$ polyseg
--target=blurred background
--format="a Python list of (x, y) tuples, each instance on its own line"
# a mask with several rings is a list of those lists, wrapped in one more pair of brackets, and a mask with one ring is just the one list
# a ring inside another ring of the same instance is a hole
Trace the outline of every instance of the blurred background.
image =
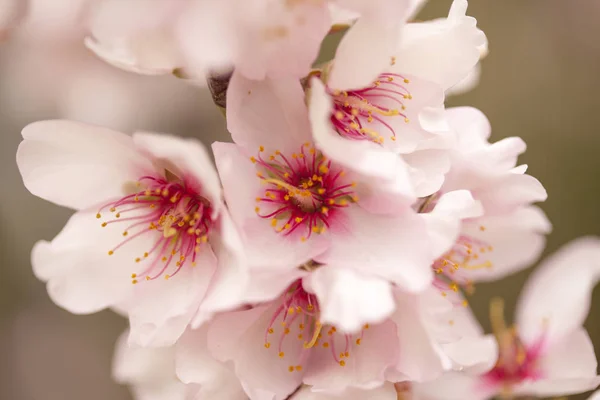
[[(49, 302), (44, 283), (36, 280), (31, 271), (29, 255), (35, 240), (54, 238), (72, 212), (32, 197), (23, 186), (15, 162), (15, 152), (20, 140), (20, 131), (26, 124), (41, 119), (66, 118), (99, 124), (124, 131), (151, 130), (196, 137), (208, 144), (215, 140), (228, 140), (222, 116), (213, 105), (209, 92), (172, 77), (144, 77), (122, 72), (105, 64), (85, 49), (82, 40), (86, 33), (84, 14), (90, 0), (30, 0), (27, 17), (8, 35), (0, 30), (0, 392), (0, 400), (129, 400), (130, 396), (126, 388), (112, 382), (110, 374), (114, 342), (126, 326), (125, 320), (109, 312), (86, 316), (73, 316)], [(600, 0), (471, 0), (469, 10), (487, 35), (490, 43), (490, 53), (484, 61), (481, 83), (474, 91), (448, 99), (448, 106), (471, 105), (480, 108), (492, 122), (494, 140), (517, 135), (525, 138), (529, 149), (520, 161), (529, 165), (529, 173), (539, 178), (548, 190), (549, 200), (542, 205), (555, 227), (548, 239), (547, 254), (580, 235), (600, 234), (600, 172), (600, 102), (597, 91), (600, 87)], [(490, 297), (502, 295), (511, 311), (529, 270), (499, 282), (478, 285), (471, 303), (484, 327), (489, 328), (487, 313)], [(598, 351), (600, 344), (600, 297), (597, 293), (586, 325)], [(418, 17), (424, 19), (445, 16), (452, 0), (431, 0)]]

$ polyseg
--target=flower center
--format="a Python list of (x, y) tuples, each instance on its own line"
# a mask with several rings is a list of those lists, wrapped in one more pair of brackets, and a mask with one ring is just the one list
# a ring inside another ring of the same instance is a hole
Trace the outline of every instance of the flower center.
[[(434, 284), (441, 292), (443, 296), (447, 296), (447, 291), (451, 291), (457, 293), (462, 289), (468, 294), (472, 293), (474, 289), (472, 281), (461, 272), (466, 271), (490, 268), (494, 265), (489, 260), (485, 260), (486, 253), (493, 251), (493, 247), (483, 241), (467, 235), (460, 235), (452, 248), (431, 265), (437, 275)], [(485, 227), (481, 225), (480, 230), (485, 232)], [(462, 300), (463, 305), (466, 305), (466, 300)]]
[(305, 143), (300, 148), (299, 152), (286, 156), (278, 150), (264, 159), (263, 155), (264, 147), (260, 147), (257, 157), (250, 157), (251, 161), (257, 165), (257, 175), (266, 187), (255, 200), (265, 209), (258, 206), (254, 210), (262, 218), (271, 220), (271, 224), (276, 231), (288, 235), (298, 231), (302, 241), (307, 240), (313, 233), (320, 234), (330, 228), (331, 219), (339, 212), (353, 202), (359, 201), (353, 189), (357, 184), (347, 181), (344, 171), (334, 165), (309, 143)]
[(526, 380), (538, 380), (541, 376), (537, 364), (539, 349), (534, 347), (530, 349), (526, 348), (520, 340), (517, 331), (515, 327), (507, 328), (504, 318), (504, 305), (502, 299), (493, 299), (490, 305), (490, 317), (493, 329), (498, 342), (499, 352), (498, 360), (493, 369), (483, 376), (484, 382), (494, 385), (501, 385), (506, 394), (510, 394), (513, 385)]
[(350, 356), (351, 348), (355, 345), (360, 345), (363, 338), (364, 329), (369, 329), (369, 325), (364, 325), (360, 333), (354, 335), (339, 333), (335, 326), (323, 325), (319, 319), (319, 305), (315, 296), (306, 292), (303, 288), (300, 279), (289, 287), (284, 296), (282, 303), (274, 312), (265, 332), (264, 339), (264, 348), (272, 349), (271, 338), (277, 341), (277, 352), (279, 358), (284, 359), (286, 356), (283, 348), (287, 340), (294, 341), (293, 335), (297, 344), (292, 343), (292, 346), (302, 346), (298, 359), (286, 368), (291, 372), (301, 371), (309, 356), (312, 351), (328, 351), (335, 362), (342, 367), (346, 365), (346, 359)]
[(143, 189), (101, 207), (96, 216), (100, 220), (103, 211), (109, 209), (112, 217), (102, 222), (102, 227), (118, 223), (126, 225), (122, 233), (124, 239), (107, 253), (111, 255), (131, 241), (150, 235), (155, 240), (148, 250), (135, 259), (135, 263), (145, 263), (146, 266), (140, 274), (132, 274), (132, 283), (137, 284), (139, 276), (152, 281), (162, 275), (167, 279), (175, 275), (186, 265), (195, 266), (197, 254), (201, 251), (203, 244), (207, 242), (212, 223), (210, 202), (192, 190), (182, 181), (167, 171), (166, 177), (142, 176), (137, 183), (137, 187)]
[(403, 110), (406, 110), (405, 102), (413, 98), (406, 86), (411, 82), (400, 75), (389, 73), (383, 73), (369, 87), (348, 91), (328, 90), (334, 101), (334, 107), (331, 117), (331, 122), (340, 135), (350, 139), (367, 140), (377, 143), (382, 144), (387, 136), (394, 142), (396, 138), (396, 133), (393, 126), (398, 116), (406, 123), (410, 122)]

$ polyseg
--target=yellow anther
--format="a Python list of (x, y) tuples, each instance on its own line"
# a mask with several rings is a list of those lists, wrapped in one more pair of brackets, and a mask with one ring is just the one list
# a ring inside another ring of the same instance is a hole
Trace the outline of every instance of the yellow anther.
[(361, 339), (359, 338), (357, 339), (356, 340), (356, 345), (360, 345), (361, 343)]
[(264, 344), (264, 347), (268, 349), (270, 348), (271, 344), (268, 342)]
[(106, 227), (107, 226), (107, 222), (105, 222), (101, 224), (102, 227)]
[(344, 367), (346, 364), (344, 360), (340, 360), (339, 363), (340, 366)]
[(262, 152), (265, 150), (263, 146), (261, 146), (263, 145), (259, 146), (259, 151)]
[(289, 372), (293, 372), (294, 370), (294, 366), (289, 366), (288, 369)]
[(165, 280), (168, 280), (170, 277), (171, 276), (167, 274), (166, 276), (165, 274)]
[(278, 219), (273, 218), (271, 221), (271, 225), (274, 227), (276, 227), (278, 221), (276, 220)]
[(296, 223), (298, 223), (302, 222), (303, 219), (300, 217), (296, 217), (295, 220)]
[(285, 353), (283, 352), (279, 352), (278, 355), (281, 359), (282, 358), (285, 356)]
[(269, 334), (273, 334), (274, 333), (274, 329), (273, 328), (269, 328), (268, 331)]
[(284, 330), (284, 334), (287, 335), (290, 333), (290, 329), (289, 328), (285, 328)]
[(135, 278), (133, 281), (132, 279), (132, 284), (137, 284), (138, 282)]
[(259, 213), (258, 212), (260, 211), (260, 207), (255, 207), (255, 212)]
[(329, 343), (328, 342), (324, 342), (326, 343), (322, 343), (324, 344), (322, 345), (324, 348), (328, 348), (329, 347)]
[(323, 214), (327, 214), (329, 212), (329, 208), (328, 208), (324, 206), (322, 208), (321, 206), (321, 211)]
[(125, 230), (122, 234), (123, 236), (127, 236), (128, 234), (127, 230), (126, 232)]
[(329, 170), (327, 166), (323, 165), (321, 165), (321, 167), (319, 169), (320, 172), (324, 174), (328, 172), (329, 172)]
[(301, 371), (302, 370), (302, 366), (300, 365), (298, 365), (294, 368), (298, 371)]
[(138, 263), (141, 261), (141, 257), (140, 259), (139, 257), (135, 259), (135, 262)]
[(97, 219), (100, 219), (101, 218), (101, 214), (99, 213), (97, 213), (96, 216)]
[(363, 328), (365, 329), (369, 329), (370, 325), (369, 327), (369, 324), (365, 324)]
[(405, 78), (404, 80), (404, 84), (405, 82), (406, 84), (410, 83), (410, 80)]
[(108, 253), (109, 256), (114, 254), (114, 251), (113, 250), (109, 250)]

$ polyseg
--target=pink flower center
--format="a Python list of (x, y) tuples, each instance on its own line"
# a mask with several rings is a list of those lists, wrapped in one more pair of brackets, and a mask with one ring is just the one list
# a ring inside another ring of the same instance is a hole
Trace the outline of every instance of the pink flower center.
[(313, 234), (321, 234), (327, 230), (336, 214), (354, 202), (358, 201), (358, 197), (354, 192), (355, 183), (347, 181), (344, 170), (335, 166), (310, 144), (306, 143), (300, 147), (299, 152), (287, 156), (277, 151), (267, 157), (263, 157), (264, 147), (260, 147), (257, 157), (251, 157), (251, 161), (257, 165), (257, 175), (265, 185), (265, 188), (255, 200), (263, 207), (256, 206), (255, 211), (261, 218), (270, 219), (271, 224), (276, 231), (285, 235), (297, 232), (303, 242)]
[[(437, 288), (441, 290), (442, 295), (446, 296), (448, 291), (458, 293), (461, 288), (468, 293), (473, 292), (473, 283), (464, 275), (464, 271), (492, 268), (493, 264), (488, 260), (485, 259), (487, 253), (493, 251), (493, 246), (479, 239), (466, 235), (461, 235), (451, 249), (431, 265), (437, 275), (434, 284)], [(485, 232), (485, 227), (481, 225), (480, 230)], [(467, 304), (463, 299), (463, 305)]]
[(360, 333), (354, 335), (339, 333), (335, 326), (323, 325), (319, 320), (319, 305), (315, 296), (306, 292), (303, 288), (300, 279), (289, 287), (280, 306), (275, 311), (265, 332), (264, 339), (264, 348), (272, 349), (271, 339), (277, 342), (277, 353), (279, 358), (284, 359), (286, 355), (283, 348), (287, 340), (297, 342), (291, 346), (303, 346), (298, 359), (287, 367), (290, 372), (301, 371), (309, 356), (312, 351), (328, 351), (335, 362), (342, 367), (346, 365), (346, 359), (350, 356), (352, 347), (361, 345), (364, 330), (369, 329), (369, 325), (364, 325)]
[(508, 328), (504, 320), (504, 302), (500, 299), (495, 299), (491, 301), (490, 310), (490, 317), (492, 326), (498, 342), (499, 354), (498, 360), (494, 368), (487, 373), (482, 378), (482, 383), (484, 387), (490, 387), (495, 388), (501, 386), (506, 395), (510, 395), (513, 386), (526, 380), (540, 380), (543, 376), (537, 364), (543, 344), (543, 338), (529, 348), (522, 343), (515, 327)]
[(211, 215), (212, 211), (209, 201), (194, 191), (184, 182), (167, 172), (167, 178), (150, 176), (142, 176), (136, 185), (145, 189), (102, 206), (95, 217), (101, 219), (103, 210), (110, 210), (111, 218), (102, 223), (102, 227), (118, 223), (125, 225), (122, 235), (125, 238), (107, 253), (111, 255), (131, 241), (148, 236), (152, 237), (154, 242), (147, 251), (135, 258), (135, 263), (143, 263), (147, 265), (140, 274), (132, 274), (132, 283), (137, 284), (139, 276), (151, 281), (163, 275), (167, 279), (175, 275), (186, 265), (196, 266), (196, 255), (201, 251), (202, 245), (207, 242), (212, 223)]
[(368, 140), (381, 144), (388, 138), (395, 142), (397, 136), (390, 118), (402, 118), (406, 124), (410, 121), (404, 113), (406, 101), (413, 98), (405, 85), (409, 84), (409, 80), (399, 75), (390, 73), (383, 73), (367, 88), (345, 91), (327, 89), (334, 101), (334, 107), (331, 117), (331, 122), (340, 135), (350, 139), (361, 140)]

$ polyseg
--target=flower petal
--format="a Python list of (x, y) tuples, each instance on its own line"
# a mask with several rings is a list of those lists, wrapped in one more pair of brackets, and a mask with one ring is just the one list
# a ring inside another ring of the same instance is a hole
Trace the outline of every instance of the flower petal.
[(521, 339), (526, 343), (532, 345), (542, 340), (545, 346), (550, 346), (554, 343), (568, 336), (582, 326), (590, 308), (592, 290), (600, 277), (600, 239), (593, 237), (583, 237), (570, 243), (548, 258), (534, 272), (529, 279), (522, 292), (516, 312), (516, 319)]
[(395, 217), (377, 215), (369, 213), (359, 207), (351, 206), (345, 210), (349, 220), (341, 227), (332, 240), (331, 247), (323, 254), (315, 258), (319, 262), (351, 268), (366, 274), (394, 282), (401, 287), (409, 291), (420, 291), (429, 285), (433, 277), (430, 265), (433, 259), (424, 221), (415, 213), (410, 210), (399, 216)]
[[(115, 224), (102, 228), (95, 215), (96, 211), (89, 210), (75, 213), (60, 233), (50, 242), (38, 242), (32, 252), (32, 263), (34, 272), (38, 278), (48, 282), (47, 287), (50, 298), (58, 305), (73, 313), (80, 314), (93, 313), (125, 301), (133, 292), (130, 274), (140, 267), (133, 261), (135, 257), (151, 248), (153, 242), (142, 237), (132, 242), (109, 257), (108, 251), (113, 248), (122, 240), (122, 228)], [(125, 269), (128, 265), (132, 269)]]
[(136, 181), (145, 172), (151, 171), (152, 167), (148, 160), (136, 151), (131, 138), (124, 134), (108, 129), (71, 121), (52, 120), (33, 123), (24, 128), (22, 133), (24, 140), (19, 146), (17, 153), (17, 163), (25, 185), (31, 193), (60, 205), (76, 209), (83, 209), (123, 195), (123, 186), (129, 182)]
[(280, 151), (285, 154), (297, 152), (303, 143), (311, 140), (309, 123), (301, 85), (298, 80), (289, 78), (275, 79), (268, 79), (261, 81), (255, 81), (244, 78), (241, 74), (234, 73), (227, 92), (227, 128), (231, 132), (234, 142), (250, 152), (258, 151), (259, 146), (264, 146), (268, 152)]
[(326, 265), (315, 270), (303, 280), (304, 286), (310, 288), (309, 290), (315, 293), (319, 301), (321, 323), (334, 325), (338, 330), (351, 333), (359, 331), (362, 326), (367, 323), (380, 323), (388, 317), (395, 309), (395, 303), (390, 284), (382, 279), (369, 276), (347, 268), (331, 265)]
[(289, 373), (288, 368), (290, 361), (299, 360), (302, 349), (302, 342), (293, 339), (283, 341), (282, 347), (285, 357), (278, 357), (277, 342), (265, 349), (265, 337), (271, 318), (275, 311), (276, 306), (259, 306), (249, 310), (226, 313), (216, 317), (210, 326), (208, 334), (208, 346), (214, 356), (219, 360), (223, 361), (232, 360), (235, 367), (235, 373), (245, 386), (251, 390), (260, 389), (268, 392), (272, 392), (279, 398), (284, 398), (295, 390), (300, 384), (302, 377), (301, 372)]
[(242, 386), (232, 370), (222, 363), (214, 359), (209, 352), (207, 345), (207, 340), (208, 326), (197, 330), (189, 330), (184, 333), (176, 347), (176, 370), (178, 378), (185, 384), (200, 384), (199, 390), (195, 394), (195, 398), (201, 399), (230, 400), (245, 400), (249, 397), (244, 393)]
[(532, 395), (544, 397), (564, 396), (588, 391), (596, 388), (600, 383), (600, 377), (596, 375), (597, 363), (592, 342), (584, 329), (579, 328), (548, 349), (547, 353), (537, 362), (544, 378), (534, 382), (527, 382), (521, 385), (515, 390), (515, 394)]
[(387, 383), (382, 386), (374, 389), (366, 390), (351, 388), (344, 391), (341, 397), (337, 394), (331, 394), (313, 391), (308, 387), (301, 388), (297, 393), (292, 396), (290, 400), (336, 400), (340, 399), (349, 400), (362, 400), (366, 399), (373, 400), (397, 400), (397, 394), (393, 384)]
[(486, 42), (485, 35), (476, 26), (475, 18), (465, 16), (467, 0), (455, 0), (453, 4), (448, 18), (422, 23), (408, 24), (405, 28), (401, 45), (395, 55), (398, 60), (392, 69), (401, 73), (414, 74), (430, 81), (440, 84), (446, 90), (457, 84), (468, 75), (478, 62), (480, 58), (480, 49)]
[(144, 347), (172, 346), (185, 330), (196, 313), (206, 293), (217, 266), (217, 259), (209, 246), (203, 246), (196, 258), (197, 266), (185, 265), (178, 273), (167, 280), (161, 279), (140, 282), (135, 287), (134, 297), (129, 308), (129, 317), (131, 330), (129, 342)]
[(218, 214), (222, 206), (222, 195), (220, 182), (217, 173), (208, 153), (202, 144), (194, 139), (184, 139), (169, 135), (143, 132), (136, 132), (133, 136), (133, 140), (137, 148), (158, 160), (166, 162), (165, 168), (173, 166), (179, 171), (171, 171), (185, 181), (188, 185), (210, 201), (213, 210), (213, 218)]
[[(327, 348), (316, 346), (312, 348), (310, 361), (303, 382), (308, 385), (312, 385), (314, 391), (324, 391), (332, 393), (340, 393), (349, 387), (353, 387), (365, 389), (380, 386), (384, 381), (384, 372), (387, 368), (395, 363), (398, 356), (398, 340), (396, 336), (396, 328), (393, 322), (388, 320), (380, 324), (372, 325), (363, 330), (362, 334), (353, 335), (349, 340), (349, 356), (343, 358), (345, 365), (341, 367), (332, 356), (332, 351), (334, 347), (340, 352), (344, 349), (345, 339), (341, 334), (334, 334), (329, 343), (337, 342)], [(360, 337), (360, 345), (356, 345), (356, 340)]]

